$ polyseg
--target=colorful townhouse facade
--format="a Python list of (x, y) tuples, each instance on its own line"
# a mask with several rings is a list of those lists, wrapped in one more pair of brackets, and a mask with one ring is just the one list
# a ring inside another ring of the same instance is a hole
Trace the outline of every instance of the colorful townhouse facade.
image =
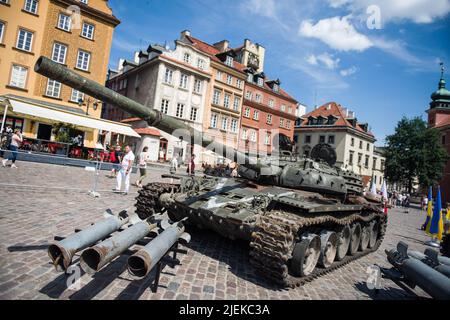
[(75, 126), (83, 137), (84, 146), (92, 148), (97, 146), (101, 130), (113, 129), (122, 134), (138, 135), (127, 125), (100, 120), (102, 103), (60, 83), (34, 73), (34, 66), (39, 56), (43, 55), (85, 77), (99, 83), (105, 83), (114, 29), (120, 22), (113, 14), (107, 0), (49, 0), (45, 1), (31, 0), (1, 0), (0, 5), (0, 108), (5, 120), (4, 126), (11, 126), (21, 130), (26, 138), (50, 141), (54, 138), (53, 127), (63, 121)]

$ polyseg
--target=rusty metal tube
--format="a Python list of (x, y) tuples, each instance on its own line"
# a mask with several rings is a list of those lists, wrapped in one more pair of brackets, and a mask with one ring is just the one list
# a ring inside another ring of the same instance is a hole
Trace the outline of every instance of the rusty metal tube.
[(141, 221), (112, 237), (84, 251), (81, 256), (80, 261), (81, 268), (86, 272), (91, 275), (100, 270), (107, 264), (141, 239), (148, 235), (151, 230), (157, 227), (157, 224), (150, 224), (146, 221)]
[(88, 247), (89, 246), (106, 237), (112, 233), (118, 230), (129, 221), (129, 216), (126, 211), (122, 211), (116, 216), (112, 216), (106, 219), (100, 221), (77, 233), (75, 233), (62, 240), (50, 245), (48, 249), (48, 254), (56, 268), (60, 268), (65, 271), (71, 264), (74, 254), (79, 251)]
[(184, 232), (184, 226), (180, 223), (168, 228), (149, 243), (143, 248), (133, 255), (128, 260), (128, 271), (133, 278), (137, 279), (141, 279), (147, 276), (153, 268), (164, 256), (180, 237)]
[[(121, 95), (116, 92), (80, 75), (58, 63), (57, 63), (46, 57), (42, 56), (37, 61), (34, 68), (35, 72), (64, 84), (97, 99), (118, 107), (136, 117), (146, 120), (149, 125), (157, 128), (169, 134), (173, 134), (175, 130), (183, 130), (189, 133), (193, 143), (198, 144), (206, 148), (212, 145), (215, 152), (234, 161), (251, 164), (248, 156), (243, 153), (229, 148), (218, 142), (212, 137), (197, 130), (186, 124), (182, 121), (166, 115), (151, 107), (147, 107), (131, 99)], [(252, 167), (259, 168), (257, 164), (252, 165)]]

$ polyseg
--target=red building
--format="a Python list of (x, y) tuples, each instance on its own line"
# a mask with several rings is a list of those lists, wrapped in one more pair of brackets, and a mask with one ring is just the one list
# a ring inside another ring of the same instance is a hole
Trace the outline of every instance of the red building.
[(279, 80), (269, 81), (266, 79), (264, 73), (256, 73), (253, 69), (248, 69), (248, 78), (245, 84), (243, 108), (241, 118), (241, 126), (239, 144), (239, 150), (253, 154), (260, 153), (271, 154), (273, 146), (273, 140), (277, 133), (283, 134), (293, 140), (296, 115), (296, 110), (298, 102), (282, 89), (281, 89)]
[[(432, 101), (430, 104), (430, 109), (427, 110), (428, 116), (428, 123), (429, 127), (436, 128), (441, 132), (441, 141), (443, 146), (447, 151), (450, 156), (450, 91), (445, 88), (446, 84), (443, 75), (444, 70), (442, 66), (441, 78), (439, 82), (439, 87), (437, 91), (433, 93), (431, 97)], [(440, 182), (442, 201), (445, 203), (450, 201), (450, 161), (448, 161), (444, 169), (442, 180)]]

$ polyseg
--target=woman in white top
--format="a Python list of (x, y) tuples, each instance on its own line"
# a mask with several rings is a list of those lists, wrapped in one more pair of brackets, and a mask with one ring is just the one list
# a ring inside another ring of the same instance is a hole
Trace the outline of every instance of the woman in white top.
[(6, 167), (7, 162), (11, 159), (12, 163), (11, 168), (18, 168), (15, 164), (17, 156), (17, 152), (20, 145), (23, 141), (23, 138), (19, 129), (15, 129), (11, 141), (9, 148), (11, 152), (8, 158), (3, 160), (2, 163), (3, 167)]
[(147, 162), (148, 162), (150, 158), (150, 154), (148, 151), (148, 147), (144, 147), (143, 151), (140, 153), (139, 158), (139, 164), (140, 176), (138, 180), (136, 181), (135, 185), (138, 187), (142, 187), (142, 182), (146, 176), (147, 174)]

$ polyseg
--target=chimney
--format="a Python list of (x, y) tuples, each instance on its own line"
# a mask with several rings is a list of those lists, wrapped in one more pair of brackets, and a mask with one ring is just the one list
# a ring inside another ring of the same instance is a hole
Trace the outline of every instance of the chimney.
[(213, 46), (219, 50), (220, 52), (224, 52), (228, 50), (229, 46), (229, 41), (227, 40), (222, 40), (222, 41), (215, 43)]
[(125, 59), (120, 58), (118, 64), (118, 68), (119, 74), (122, 73), (123, 69), (123, 64), (125, 60)]
[(134, 62), (137, 64), (141, 63), (140, 62), (139, 52), (140, 53), (139, 51), (135, 51), (134, 56)]
[(185, 30), (181, 32), (181, 33), (180, 39), (182, 39), (186, 36), (191, 36), (191, 34), (190, 30)]

